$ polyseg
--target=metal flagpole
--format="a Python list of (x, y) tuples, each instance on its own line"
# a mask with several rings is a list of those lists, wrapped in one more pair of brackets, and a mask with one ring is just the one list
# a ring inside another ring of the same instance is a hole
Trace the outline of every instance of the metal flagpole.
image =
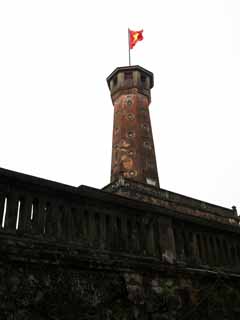
[(130, 48), (130, 30), (128, 27), (128, 42), (129, 56), (129, 66), (131, 66), (131, 61)]

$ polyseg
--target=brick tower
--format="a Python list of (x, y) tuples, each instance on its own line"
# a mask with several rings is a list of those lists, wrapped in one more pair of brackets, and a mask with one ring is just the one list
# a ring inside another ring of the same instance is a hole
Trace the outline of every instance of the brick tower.
[(113, 129), (112, 152), (111, 177), (111, 183), (121, 177), (127, 178), (159, 188), (159, 183), (152, 131), (149, 110), (149, 105), (151, 101), (151, 95), (150, 91), (153, 86), (153, 73), (139, 66), (117, 67), (107, 79), (107, 81), (111, 94), (114, 110), (114, 122)]

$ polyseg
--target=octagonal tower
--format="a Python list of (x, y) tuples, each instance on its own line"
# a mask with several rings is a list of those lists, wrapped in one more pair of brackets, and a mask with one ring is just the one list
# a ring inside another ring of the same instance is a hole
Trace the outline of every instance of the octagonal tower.
[(123, 177), (154, 186), (159, 188), (159, 183), (152, 131), (149, 110), (149, 106), (151, 99), (151, 93), (150, 91), (153, 86), (153, 73), (139, 66), (117, 67), (106, 80), (109, 87), (114, 108), (114, 123), (113, 128), (112, 151), (111, 178), (111, 182)]

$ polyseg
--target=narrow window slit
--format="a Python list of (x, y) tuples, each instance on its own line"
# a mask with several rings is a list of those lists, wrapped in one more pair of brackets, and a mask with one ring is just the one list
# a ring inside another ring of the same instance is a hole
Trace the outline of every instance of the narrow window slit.
[(142, 74), (141, 77), (141, 82), (144, 84), (146, 81), (146, 76)]
[(133, 79), (133, 75), (132, 72), (125, 72), (124, 75), (125, 80), (132, 80)]

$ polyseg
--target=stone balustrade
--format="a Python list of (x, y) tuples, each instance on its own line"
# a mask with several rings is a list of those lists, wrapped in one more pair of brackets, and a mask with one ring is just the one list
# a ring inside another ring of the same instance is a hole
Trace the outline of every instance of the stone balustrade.
[(208, 268), (230, 268), (238, 272), (240, 261), (240, 226), (210, 221), (187, 215), (182, 215), (169, 209), (132, 199), (128, 199), (123, 197), (84, 186), (74, 187), (6, 170), (0, 168), (0, 217), (1, 227), (0, 232), (1, 236), (13, 235), (18, 238), (28, 238), (45, 240), (54, 243), (93, 249), (97, 252), (112, 252), (116, 254), (125, 254), (146, 259), (151, 263), (151, 259), (166, 263)]

